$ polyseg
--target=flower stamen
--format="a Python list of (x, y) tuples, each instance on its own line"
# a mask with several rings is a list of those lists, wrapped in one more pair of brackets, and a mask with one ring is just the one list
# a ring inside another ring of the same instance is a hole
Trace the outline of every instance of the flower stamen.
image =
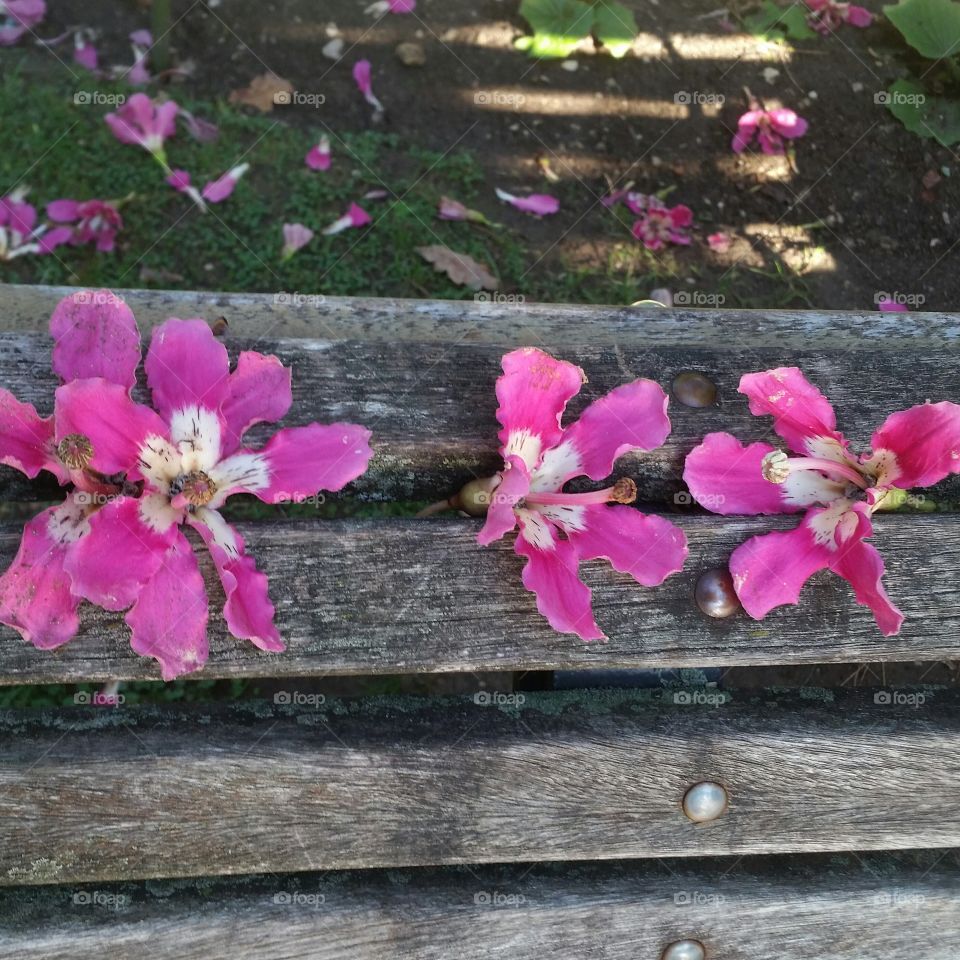
[(868, 489), (870, 485), (863, 475), (853, 467), (829, 459), (809, 457), (790, 457), (782, 451), (774, 450), (764, 457), (761, 466), (761, 472), (766, 481), (776, 484), (783, 484), (791, 473), (805, 470), (818, 471), (834, 477), (846, 480), (863, 490)]
[(71, 470), (84, 470), (93, 458), (94, 450), (92, 443), (86, 436), (79, 434), (70, 434), (62, 439), (57, 447), (57, 455), (61, 462)]
[(171, 505), (176, 509), (185, 509), (190, 506), (195, 507), (205, 506), (212, 500), (217, 491), (217, 484), (204, 471), (195, 471), (190, 473), (178, 476), (170, 485)]
[(533, 492), (527, 495), (525, 500), (528, 505), (560, 505), (579, 506), (598, 505), (612, 502), (622, 504), (628, 504), (634, 502), (637, 496), (637, 488), (635, 482), (629, 478), (619, 478), (612, 487), (585, 493)]

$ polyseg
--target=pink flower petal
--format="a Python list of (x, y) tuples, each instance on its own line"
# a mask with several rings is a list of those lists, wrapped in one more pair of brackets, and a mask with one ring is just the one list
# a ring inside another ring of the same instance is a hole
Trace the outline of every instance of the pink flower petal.
[(177, 411), (189, 408), (199, 407), (209, 410), (218, 410), (226, 392), (229, 373), (229, 360), (226, 348), (214, 335), (207, 323), (201, 319), (181, 320), (172, 317), (154, 330), (145, 362), (145, 369), (155, 408), (168, 422)]
[(807, 132), (808, 124), (806, 120), (798, 116), (794, 111), (784, 108), (769, 111), (768, 116), (773, 127), (782, 136), (788, 138), (796, 138), (802, 136)]
[(50, 532), (50, 522), (62, 507), (50, 507), (39, 514), (26, 525), (18, 552), (12, 564), (0, 577), (0, 621), (20, 633), (24, 639), (40, 649), (53, 649), (69, 641), (79, 629), (77, 610), (80, 600), (71, 593), (71, 581), (63, 566), (67, 546), (56, 542)]
[(58, 247), (72, 240), (74, 236), (74, 232), (72, 228), (68, 227), (59, 227), (47, 231), (39, 238), (39, 253), (44, 254), (48, 254)]
[(369, 60), (364, 59), (357, 62), (353, 68), (353, 77), (360, 91), (365, 95), (369, 94), (372, 89), (371, 70), (371, 64)]
[(157, 659), (161, 666), (163, 679), (168, 681), (201, 668), (208, 658), (208, 646), (206, 630), (208, 618), (208, 604), (203, 580), (191, 545), (178, 530), (169, 547), (162, 556), (160, 565), (152, 577), (143, 584), (132, 607), (125, 616), (125, 621), (132, 631), (131, 646), (136, 653)]
[(175, 189), (183, 193), (190, 188), (192, 178), (187, 170), (177, 169), (172, 171), (166, 178), (166, 182)]
[(530, 491), (530, 475), (522, 459), (517, 456), (510, 456), (508, 460), (507, 468), (501, 473), (501, 481), (491, 495), (485, 522), (477, 538), (478, 544), (485, 546), (500, 539), (516, 527), (517, 521), (514, 509), (518, 502)]
[(232, 636), (252, 641), (258, 648), (272, 652), (284, 651), (285, 646), (274, 623), (274, 608), (269, 598), (267, 577), (257, 570), (254, 558), (245, 553), (244, 541), (238, 532), (228, 524), (217, 511), (201, 507), (190, 521), (207, 545), (218, 571), (227, 598), (223, 613)]
[(804, 584), (815, 572), (827, 568), (831, 561), (831, 552), (827, 546), (817, 542), (809, 523), (811, 516), (822, 514), (822, 509), (810, 512), (797, 528), (788, 532), (774, 532), (751, 538), (734, 550), (730, 560), (730, 569), (738, 596), (746, 612), (755, 619), (761, 619), (776, 606), (797, 603)]
[(295, 223), (293, 224), (283, 224), (282, 231), (284, 243), (282, 253), (283, 259), (287, 259), (304, 246), (313, 238), (314, 232), (303, 224)]
[(138, 46), (148, 48), (153, 45), (152, 32), (147, 29), (139, 29), (129, 33), (129, 38), (130, 42)]
[(326, 236), (335, 235), (347, 229), (362, 227), (372, 222), (372, 218), (360, 206), (352, 202), (346, 214), (323, 229), (322, 233)]
[(52, 366), (63, 382), (98, 377), (119, 385), (129, 391), (135, 384), (137, 367), (140, 361), (140, 335), (133, 313), (122, 299), (106, 290), (92, 291), (75, 292), (62, 299), (55, 309), (50, 321), (50, 332), (55, 341), (52, 356)]
[(233, 168), (217, 179), (209, 183), (203, 188), (202, 197), (210, 203), (219, 203), (231, 195), (238, 181), (249, 169), (249, 163), (243, 163)]
[(575, 456), (576, 468), (572, 464), (563, 482), (573, 476), (583, 475), (595, 480), (601, 480), (610, 475), (616, 460), (630, 450), (648, 451), (660, 447), (670, 432), (670, 423), (667, 413), (668, 398), (660, 386), (651, 380), (640, 379), (616, 388), (587, 407), (578, 420), (563, 432), (561, 447), (565, 451), (569, 448)]
[(686, 537), (678, 527), (662, 517), (644, 514), (630, 506), (595, 505), (584, 508), (583, 529), (573, 528), (566, 532), (580, 560), (607, 559), (617, 571), (631, 575), (640, 584), (653, 587), (661, 583), (670, 575), (682, 569), (688, 552)]
[(221, 446), (221, 455), (226, 456), (234, 452), (239, 445), (244, 433), (255, 424), (261, 422), (276, 422), (286, 415), (292, 405), (291, 371), (283, 366), (277, 357), (244, 350), (239, 356), (236, 368), (229, 376), (220, 412), (224, 430)]
[(46, 208), (47, 216), (52, 220), (63, 222), (71, 222), (76, 221), (79, 217), (79, 205), (77, 201), (66, 199), (61, 199), (48, 204)]
[(519, 516), (521, 531), (515, 542), (515, 553), (528, 559), (521, 574), (524, 587), (536, 595), (537, 608), (555, 630), (565, 633), (575, 633), (585, 641), (606, 638), (594, 620), (591, 604), (591, 591), (579, 578), (577, 553), (573, 544), (557, 537), (550, 525), (525, 509)]
[(75, 46), (73, 58), (75, 62), (89, 70), (95, 72), (98, 68), (99, 59), (97, 50), (93, 45), (79, 39)]
[(901, 612), (890, 600), (882, 583), (885, 567), (881, 556), (873, 546), (861, 541), (853, 541), (832, 564), (833, 571), (848, 581), (853, 588), (857, 602), (873, 611), (877, 623), (885, 637), (899, 633), (904, 618)]
[(498, 402), (497, 418), (502, 427), (499, 435), (505, 462), (511, 454), (520, 456), (531, 472), (539, 462), (544, 451), (556, 445), (561, 439), (560, 419), (568, 401), (577, 394), (586, 378), (580, 368), (565, 361), (560, 361), (535, 348), (529, 347), (512, 351), (502, 358), (503, 375), (497, 380), (496, 391)]
[(331, 146), (329, 137), (324, 135), (316, 145), (311, 148), (305, 158), (305, 162), (307, 166), (314, 170), (325, 171), (329, 169), (331, 165)]
[[(935, 404), (925, 403), (890, 415), (872, 437), (873, 458), (884, 460), (882, 481), (885, 485), (894, 484), (899, 488), (927, 487), (960, 470), (960, 405), (944, 401)], [(890, 454), (895, 459), (890, 463)]]
[(69, 474), (56, 456), (54, 434), (54, 417), (41, 418), (31, 404), (21, 402), (6, 389), (0, 387), (0, 463), (14, 468), (33, 479), (43, 468), (55, 474), (61, 483), (67, 482)]
[(740, 153), (749, 145), (755, 134), (763, 112), (758, 110), (750, 110), (743, 114), (738, 121), (738, 130), (732, 141), (732, 148), (735, 152)]
[(767, 371), (743, 375), (738, 390), (748, 398), (750, 412), (757, 416), (768, 415), (774, 417), (774, 429), (797, 454), (810, 455), (809, 441), (825, 437), (835, 439), (845, 447), (846, 442), (836, 430), (835, 414), (831, 405), (821, 392), (807, 380), (797, 367), (783, 367)]
[(851, 25), (861, 28), (869, 27), (873, 21), (873, 14), (866, 8), (852, 4), (850, 4), (847, 9), (846, 21)]
[(79, 434), (89, 439), (93, 447), (93, 455), (90, 462), (91, 468), (107, 475), (126, 473), (134, 480), (140, 477), (138, 461), (142, 445), (148, 437), (156, 436), (164, 438), (168, 436), (167, 425), (151, 408), (134, 403), (123, 386), (101, 379), (74, 380), (57, 389), (55, 405), (55, 438), (57, 442), (72, 434)]
[(784, 496), (784, 486), (764, 480), (761, 470), (762, 459), (776, 448), (764, 443), (754, 443), (745, 447), (729, 433), (717, 432), (706, 435), (702, 443), (692, 450), (686, 459), (683, 478), (694, 501), (706, 509), (721, 515), (744, 514), (773, 514), (795, 512), (804, 506), (788, 503)]
[(877, 308), (882, 312), (908, 312), (908, 307), (904, 304), (890, 298), (884, 297), (877, 302)]
[(708, 235), (708, 244), (713, 251), (720, 253), (724, 253), (728, 251), (731, 245), (731, 239), (729, 235), (723, 232), (718, 232)]
[(498, 188), (495, 192), (499, 199), (509, 203), (517, 209), (526, 212), (539, 216), (551, 215), (557, 213), (561, 207), (558, 199), (549, 195), (539, 194), (532, 194), (525, 197), (514, 196)]
[(242, 451), (220, 462), (210, 473), (219, 490), (214, 505), (218, 505), (232, 493), (249, 492), (268, 503), (301, 502), (322, 490), (337, 491), (364, 473), (372, 456), (369, 440), (371, 433), (364, 427), (347, 423), (324, 425), (314, 423), (307, 426), (284, 429), (277, 432), (260, 452)]
[(146, 502), (129, 497), (122, 497), (104, 505), (90, 516), (90, 533), (76, 542), (66, 557), (65, 568), (72, 579), (74, 592), (107, 610), (116, 611), (125, 609), (135, 602), (143, 586), (151, 580), (166, 560), (168, 549), (176, 538), (181, 536), (176, 523), (160, 533), (146, 522), (140, 510), (146, 507)]

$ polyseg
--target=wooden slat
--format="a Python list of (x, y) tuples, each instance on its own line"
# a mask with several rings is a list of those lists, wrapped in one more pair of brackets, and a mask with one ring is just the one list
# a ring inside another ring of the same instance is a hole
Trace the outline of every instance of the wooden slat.
[[(677, 374), (690, 368), (705, 371), (718, 383), (720, 405), (704, 411), (671, 403), (673, 431), (662, 449), (621, 459), (618, 470), (637, 479), (641, 500), (671, 502), (680, 489), (683, 458), (708, 431), (727, 430), (745, 439), (772, 439), (768, 418), (752, 417), (736, 388), (744, 372), (782, 365), (799, 365), (834, 401), (842, 427), (859, 447), (868, 448), (871, 434), (888, 413), (928, 399), (957, 399), (959, 367), (955, 345), (960, 329), (957, 317), (901, 317), (895, 328), (879, 314), (866, 319), (846, 314), (668, 311), (601, 308), (501, 307), (451, 302), (339, 301), (327, 308), (281, 309), (279, 321), (264, 298), (130, 293), (131, 304), (151, 319), (199, 312), (211, 320), (225, 310), (241, 311), (225, 340), (234, 358), (242, 348), (278, 354), (294, 371), (294, 406), (287, 424), (343, 419), (363, 423), (373, 429), (376, 458), (350, 492), (368, 499), (438, 499), (456, 491), (466, 480), (498, 470), (494, 386), (504, 350), (534, 344), (583, 365), (590, 381), (570, 408), (571, 418), (588, 402), (635, 376), (651, 377), (668, 389)], [(0, 333), (0, 382), (45, 414), (51, 412), (55, 379), (49, 368), (50, 337), (34, 332)], [(0, 301), (13, 300), (2, 322), (17, 325), (19, 317), (45, 318), (61, 292), (0, 289)], [(10, 468), (0, 467), (0, 496), (13, 500), (52, 496), (53, 486), (27, 482)], [(935, 499), (960, 501), (960, 478), (953, 478), (928, 494)], [(309, 333), (308, 339), (277, 338), (276, 329)], [(254, 444), (268, 436), (273, 427), (262, 427), (250, 435)], [(305, 310), (310, 322), (292, 323)], [(877, 339), (877, 330), (890, 332), (889, 339)]]
[[(0, 880), (8, 885), (371, 867), (678, 856), (691, 857), (779, 853), (952, 847), (960, 844), (960, 693), (928, 690), (901, 703), (877, 704), (869, 691), (768, 694), (706, 707), (675, 705), (671, 694), (626, 691), (530, 695), (520, 708), (473, 703), (472, 699), (332, 702), (297, 711), (259, 703), (215, 707), (58, 710), (47, 716), (8, 712), (0, 718), (0, 829)], [(711, 824), (693, 825), (680, 810), (687, 787), (703, 780), (722, 781), (731, 796), (729, 812)]]
[(616, 960), (658, 959), (666, 945), (681, 938), (699, 938), (711, 960), (914, 960), (954, 960), (960, 936), (960, 866), (954, 853), (928, 852), (915, 854), (817, 857), (805, 856), (614, 864), (329, 873), (186, 882), (13, 889), (0, 894), (0, 959), (5, 960), (97, 960), (148, 955), (152, 960), (207, 960), (216, 956), (239, 960), (338, 960), (375, 957), (384, 960), (434, 960), (449, 957), (578, 960), (594, 957)]
[[(693, 603), (694, 584), (702, 569), (725, 564), (732, 549), (751, 535), (796, 524), (793, 518), (728, 519), (710, 516), (676, 518), (691, 540), (687, 568), (655, 589), (642, 588), (601, 561), (584, 564), (580, 570), (593, 591), (596, 618), (611, 639), (591, 644), (551, 631), (519, 579), (523, 561), (514, 555), (510, 539), (484, 550), (474, 540), (480, 521), (457, 519), (261, 523), (241, 525), (248, 547), (270, 579), (278, 626), (289, 647), (283, 655), (267, 654), (226, 634), (221, 613), (224, 595), (201, 543), (195, 545), (205, 568), (212, 613), (210, 620), (211, 654), (202, 676), (223, 677), (679, 666), (954, 659), (960, 630), (960, 591), (955, 573), (960, 559), (960, 516), (893, 515), (875, 518), (875, 542), (887, 562), (889, 592), (908, 618), (899, 636), (883, 638), (868, 609), (856, 605), (848, 584), (829, 573), (817, 574), (804, 590), (798, 607), (784, 607), (756, 622), (741, 612), (729, 620), (710, 620)], [(83, 604), (80, 635), (57, 651), (38, 651), (7, 628), (0, 628), (0, 683), (159, 678), (155, 661), (133, 654), (122, 616)], [(8, 563), (19, 543), (19, 528), (7, 526), (0, 533), (0, 569)]]

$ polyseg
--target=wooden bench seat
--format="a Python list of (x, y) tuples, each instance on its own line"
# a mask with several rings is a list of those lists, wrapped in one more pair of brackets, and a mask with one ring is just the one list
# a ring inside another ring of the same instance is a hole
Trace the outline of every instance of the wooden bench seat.
[[(687, 568), (652, 591), (596, 562), (583, 568), (607, 642), (589, 644), (551, 631), (520, 582), (520, 563), (508, 541), (483, 550), (474, 543), (479, 523), (459, 516), (272, 517), (238, 524), (269, 581), (287, 653), (269, 655), (227, 635), (219, 615), (222, 591), (208, 562), (211, 651), (204, 678), (257, 678), (270, 683), (268, 701), (104, 708), (81, 705), (0, 712), (0, 958), (346, 958), (659, 958), (673, 941), (700, 940), (710, 960), (956, 958), (960, 929), (960, 692), (952, 688), (711, 690), (697, 689), (694, 670), (672, 688), (345, 699), (319, 697), (311, 683), (335, 675), (461, 673), (953, 660), (960, 648), (960, 476), (927, 490), (927, 511), (877, 516), (875, 542), (886, 560), (888, 590), (907, 618), (901, 635), (885, 639), (839, 578), (816, 576), (798, 604), (764, 619), (708, 620), (692, 600), (696, 579), (752, 534), (795, 525), (795, 518), (713, 517), (686, 503), (680, 478), (684, 456), (704, 434), (723, 428), (746, 440), (771, 438), (768, 420), (751, 416), (736, 387), (742, 373), (788, 363), (801, 366), (835, 403), (842, 429), (860, 446), (889, 413), (929, 398), (960, 400), (960, 325), (956, 316), (664, 310), (328, 299), (320, 303), (273, 296), (122, 291), (144, 330), (171, 315), (227, 318), (226, 347), (275, 353), (294, 368), (294, 406), (287, 424), (343, 419), (370, 426), (376, 455), (369, 472), (341, 496), (369, 501), (435, 501), (498, 466), (493, 386), (504, 351), (529, 343), (583, 365), (590, 379), (570, 413), (625, 380), (647, 375), (667, 387), (684, 369), (702, 370), (719, 386), (718, 405), (702, 410), (671, 401), (672, 434), (664, 448), (619, 464), (637, 483), (643, 508), (671, 515), (691, 541)], [(132, 653), (122, 617), (84, 606), (80, 636), (56, 652), (39, 652), (0, 627), (0, 684), (156, 679), (156, 665)], [(46, 323), (64, 288), (0, 287), (0, 383), (47, 415), (54, 387)], [(694, 824), (681, 810), (685, 791), (702, 781), (723, 784), (730, 807), (712, 823)], [(61, 493), (0, 466), (0, 497), (30, 512)], [(14, 557), (22, 524), (8, 514), (0, 525), (0, 565)]]

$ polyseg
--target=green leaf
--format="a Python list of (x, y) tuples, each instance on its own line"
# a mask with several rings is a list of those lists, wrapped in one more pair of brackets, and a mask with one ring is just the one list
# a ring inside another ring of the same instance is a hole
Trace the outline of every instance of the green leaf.
[(808, 25), (806, 8), (794, 4), (784, 10), (772, 0), (764, 0), (760, 10), (744, 19), (744, 27), (753, 35), (776, 41), (786, 38), (799, 40), (815, 38), (816, 34)]
[(932, 59), (940, 59), (957, 54), (960, 50), (960, 4), (949, 0), (902, 0), (898, 4), (883, 7), (885, 14), (903, 36), (907, 43), (925, 57)]
[(638, 33), (638, 28), (632, 11), (615, 0), (599, 0), (594, 7), (594, 20), (593, 33), (614, 58), (621, 58), (629, 51)]
[(567, 57), (579, 42), (590, 34), (594, 16), (592, 6), (579, 0), (523, 0), (520, 7), (520, 13), (530, 24), (534, 35), (527, 51), (534, 57)]
[(902, 79), (895, 82), (887, 92), (885, 103), (888, 108), (903, 124), (908, 130), (923, 138), (932, 138), (942, 145), (948, 147), (960, 141), (960, 101), (938, 96), (930, 96), (922, 84), (912, 79)]

